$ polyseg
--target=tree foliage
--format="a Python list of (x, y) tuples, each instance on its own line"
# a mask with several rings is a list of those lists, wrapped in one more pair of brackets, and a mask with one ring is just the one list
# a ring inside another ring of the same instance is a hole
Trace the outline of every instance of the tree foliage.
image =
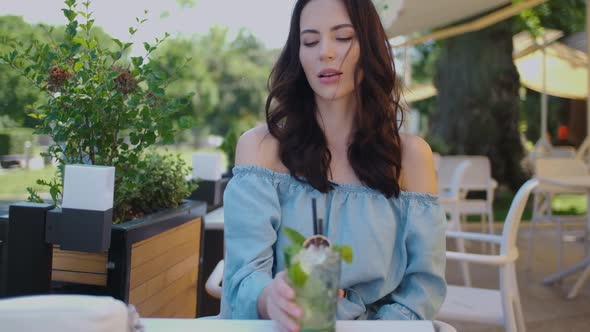
[(200, 114), (203, 120), (200, 124), (200, 130), (208, 130), (215, 134), (224, 135), (235, 127), (243, 128), (248, 127), (263, 119), (264, 104), (267, 93), (266, 81), (276, 54), (268, 50), (253, 36), (243, 29), (233, 40), (229, 40), (227, 28), (215, 26), (206, 35), (196, 36), (190, 39), (177, 38), (167, 42), (156, 55), (156, 60), (165, 70), (184, 57), (188, 57), (192, 59), (188, 69), (182, 72), (175, 83), (171, 85), (169, 89), (172, 94), (181, 94), (194, 91), (191, 108), (186, 111), (192, 114)]
[[(0, 117), (12, 120), (11, 124), (20, 126), (27, 125), (30, 127), (34, 126), (34, 122), (27, 118), (26, 113), (31, 110), (32, 105), (41, 99), (42, 94), (28, 83), (19, 73), (8, 66), (0, 64)], [(12, 16), (2, 16), (0, 19), (0, 53), (6, 52), (16, 40), (30, 41), (31, 40), (42, 40), (48, 38), (40, 27), (27, 24), (20, 17)]]
[(523, 11), (515, 21), (515, 32), (519, 32), (525, 30), (536, 32), (543, 28), (556, 29), (562, 31), (566, 35), (577, 32), (584, 31), (586, 26), (586, 0), (550, 0), (535, 7)]
[[(8, 117), (18, 126), (34, 127), (39, 122), (26, 115), (34, 110), (35, 105), (46, 100), (46, 96), (33, 86), (15, 70), (8, 65), (0, 64), (0, 116)], [(19, 42), (24, 50), (36, 42), (46, 43), (52, 41), (62, 43), (66, 40), (65, 26), (54, 27), (41, 24), (28, 24), (21, 17), (13, 16), (0, 16), (0, 53), (4, 53), (15, 48)], [(99, 44), (112, 51), (116, 49), (117, 45), (107, 33), (99, 27), (92, 26), (89, 31), (90, 37), (95, 38)], [(127, 49), (121, 58), (126, 58), (129, 52)]]

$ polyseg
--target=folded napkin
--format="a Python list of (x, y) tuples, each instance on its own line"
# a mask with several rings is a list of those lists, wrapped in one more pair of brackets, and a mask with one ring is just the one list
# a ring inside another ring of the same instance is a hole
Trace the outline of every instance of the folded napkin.
[(133, 307), (111, 297), (103, 296), (69, 295), (41, 295), (35, 296), (18, 297), (0, 300), (0, 331), (5, 332), (38, 331), (51, 332), (68, 332), (72, 331), (99, 332), (135, 332), (143, 330), (139, 322), (139, 316)]

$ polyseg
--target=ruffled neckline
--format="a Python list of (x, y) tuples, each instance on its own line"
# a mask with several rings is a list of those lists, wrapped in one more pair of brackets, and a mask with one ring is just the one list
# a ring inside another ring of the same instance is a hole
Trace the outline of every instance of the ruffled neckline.
[[(287, 173), (279, 172), (271, 169), (256, 165), (241, 165), (233, 167), (232, 171), (234, 175), (247, 174), (253, 174), (259, 176), (278, 180), (282, 182), (286, 182), (294, 185), (298, 185), (303, 187), (312, 188), (309, 184), (299, 181)], [(336, 186), (334, 191), (361, 194), (366, 194), (380, 196), (384, 196), (381, 192), (365, 185), (359, 184), (337, 182), (333, 182)], [(426, 193), (407, 191), (400, 191), (400, 198), (424, 200), (429, 201), (438, 201), (438, 195)]]

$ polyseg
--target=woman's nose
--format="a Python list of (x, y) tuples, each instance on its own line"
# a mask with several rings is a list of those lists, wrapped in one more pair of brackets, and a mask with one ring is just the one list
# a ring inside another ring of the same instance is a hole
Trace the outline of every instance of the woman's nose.
[(323, 61), (330, 61), (334, 59), (336, 55), (335, 54), (335, 49), (333, 44), (329, 41), (322, 41), (320, 44), (320, 60)]

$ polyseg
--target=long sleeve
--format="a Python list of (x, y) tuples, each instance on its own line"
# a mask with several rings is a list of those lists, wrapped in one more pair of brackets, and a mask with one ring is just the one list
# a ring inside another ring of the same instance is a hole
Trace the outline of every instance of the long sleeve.
[(407, 253), (407, 266), (401, 283), (387, 298), (388, 303), (381, 306), (378, 310), (373, 319), (401, 320), (433, 319), (441, 306), (446, 295), (445, 266), (446, 261), (445, 256), (446, 246), (445, 238), (446, 220), (443, 210), (433, 197), (429, 197), (433, 199), (409, 199), (407, 207), (407, 212), (405, 223), (405, 246)]
[(271, 178), (263, 177), (253, 173), (237, 172), (229, 183), (224, 193), (224, 216), (225, 261), (221, 307), (221, 317), (225, 319), (260, 319), (257, 308), (257, 300), (263, 288), (271, 282), (274, 261), (273, 248), (277, 239), (277, 233), (280, 223), (280, 208), (277, 190)]

